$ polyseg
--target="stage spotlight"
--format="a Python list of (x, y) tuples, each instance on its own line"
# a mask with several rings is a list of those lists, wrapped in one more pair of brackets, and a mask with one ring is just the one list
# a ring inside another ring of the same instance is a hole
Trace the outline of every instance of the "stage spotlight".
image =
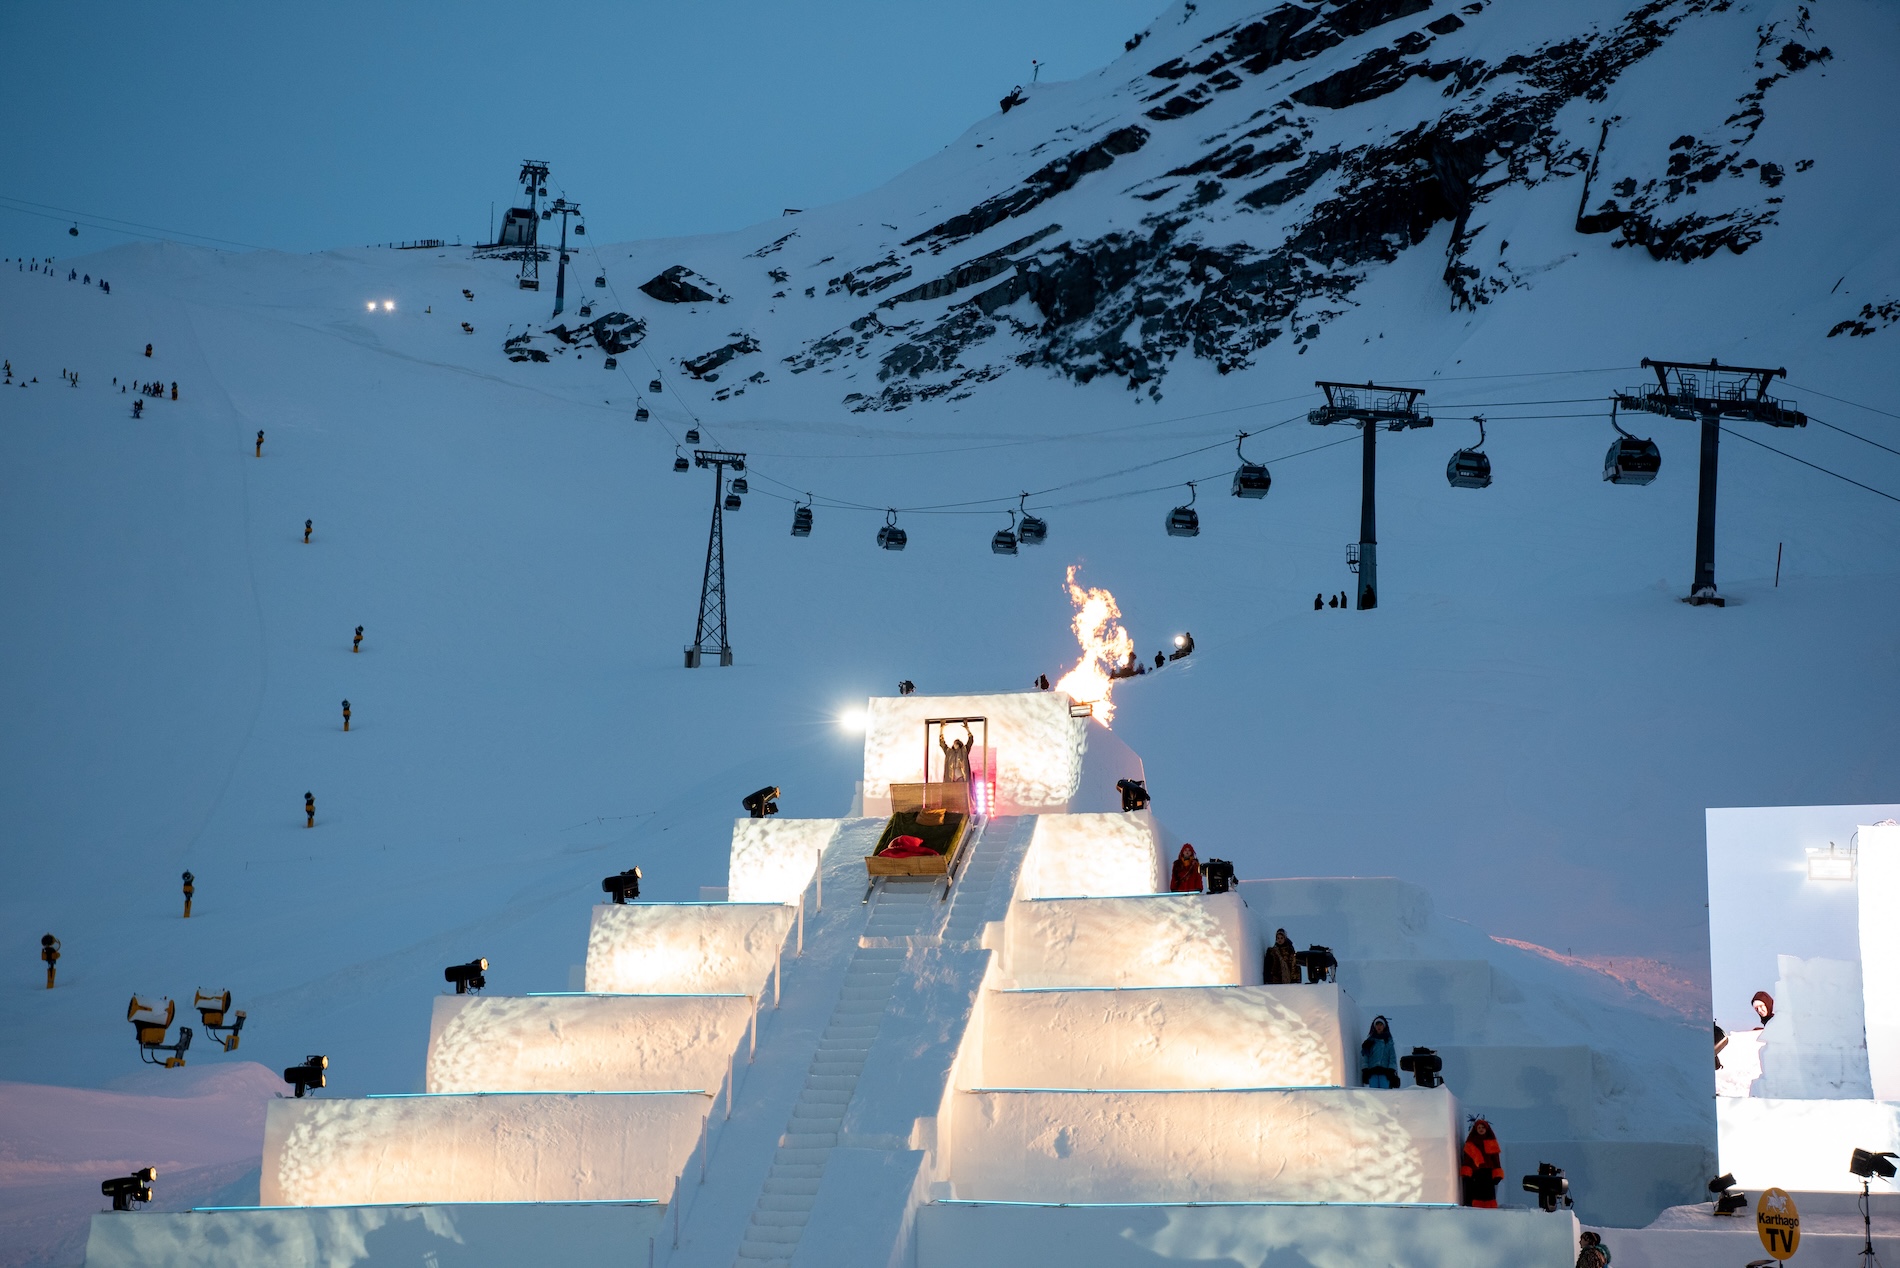
[(1216, 858), (1210, 858), (1201, 863), (1201, 871), (1205, 879), (1204, 892), (1208, 894), (1220, 894), (1232, 891), (1235, 884), (1234, 868), (1231, 862)]
[(489, 965), (486, 958), (479, 958), (463, 964), (446, 967), (444, 973), (445, 981), (452, 983), (456, 989), (455, 993), (459, 995), (484, 989), (486, 984), (485, 972)]
[(156, 1168), (146, 1167), (135, 1171), (126, 1176), (114, 1177), (101, 1182), (101, 1193), (112, 1200), (112, 1211), (131, 1211), (136, 1205), (150, 1202), (153, 1197), (152, 1185), (156, 1178)]
[(1852, 1174), (1865, 1179), (1876, 1177), (1892, 1179), (1896, 1176), (1896, 1166), (1892, 1160), (1897, 1156), (1894, 1152), (1873, 1152), (1855, 1147), (1852, 1153), (1849, 1168)]
[(1150, 804), (1151, 797), (1145, 786), (1145, 780), (1123, 779), (1117, 781), (1116, 786), (1120, 793), (1123, 812), (1134, 812), (1144, 808)]
[(1440, 1074), (1443, 1067), (1442, 1060), (1434, 1050), (1427, 1047), (1414, 1047), (1411, 1053), (1400, 1058), (1400, 1070), (1414, 1075), (1415, 1085), (1422, 1088), (1435, 1088), (1443, 1085), (1444, 1081)]
[(777, 799), (780, 795), (780, 789), (776, 786), (768, 786), (758, 790), (742, 799), (742, 805), (751, 818), (758, 819), (779, 813)]
[(1564, 1170), (1549, 1163), (1540, 1162), (1537, 1174), (1522, 1177), (1522, 1190), (1537, 1195), (1539, 1209), (1546, 1212), (1555, 1212), (1561, 1206), (1567, 1208), (1572, 1206), (1568, 1182)]
[(326, 1085), (327, 1056), (320, 1054), (307, 1055), (304, 1064), (284, 1069), (283, 1080), (293, 1086), (296, 1099), (304, 1097), (307, 1089), (323, 1089)]
[(602, 890), (608, 894), (615, 905), (624, 905), (631, 899), (639, 899), (640, 893), (641, 869), (636, 866), (620, 873), (604, 878), (601, 883)]
[(1842, 851), (1831, 840), (1826, 851), (1811, 847), (1806, 850), (1807, 879), (1817, 881), (1855, 881), (1855, 855), (1852, 850)]
[(1306, 969), (1308, 984), (1333, 981), (1338, 962), (1328, 947), (1315, 944), (1309, 946), (1308, 951), (1295, 953), (1296, 963)]

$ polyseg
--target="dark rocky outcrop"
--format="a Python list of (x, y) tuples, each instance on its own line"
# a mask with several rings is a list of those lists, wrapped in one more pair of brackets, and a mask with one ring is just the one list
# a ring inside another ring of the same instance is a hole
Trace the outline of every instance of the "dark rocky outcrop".
[(1117, 156), (1134, 153), (1143, 147), (1151, 134), (1142, 127), (1131, 125), (1116, 130), (1085, 148), (1060, 157), (1034, 172), (1019, 186), (938, 224), (905, 242), (906, 247), (929, 241), (935, 252), (982, 232), (1010, 218), (1024, 214), (1051, 198), (1076, 186), (1085, 175), (1108, 168)]
[(681, 367), (692, 377), (709, 382), (717, 381), (719, 368), (738, 356), (759, 351), (761, 346), (755, 336), (742, 332), (733, 332), (732, 341), (697, 357), (681, 360)]
[(726, 302), (726, 297), (716, 292), (718, 288), (683, 265), (674, 265), (640, 285), (639, 289), (655, 300), (666, 303)]
[(549, 328), (546, 333), (567, 345), (579, 347), (596, 347), (612, 356), (632, 350), (644, 339), (647, 329), (646, 320), (632, 317), (624, 312), (611, 312), (573, 327), (558, 325)]

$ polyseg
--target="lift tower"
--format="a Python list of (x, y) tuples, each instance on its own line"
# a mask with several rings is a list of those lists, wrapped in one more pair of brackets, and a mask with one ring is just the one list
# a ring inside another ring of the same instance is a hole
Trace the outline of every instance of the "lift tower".
[(1719, 444), (1723, 418), (1753, 421), (1776, 427), (1805, 427), (1808, 417), (1789, 402), (1766, 395), (1772, 379), (1786, 376), (1785, 368), (1768, 369), (1722, 365), (1713, 359), (1705, 365), (1643, 359), (1640, 364), (1656, 373), (1657, 383), (1618, 392), (1615, 398), (1620, 408), (1649, 412), (1666, 417), (1700, 420), (1701, 428), (1694, 581), (1687, 600), (1690, 604), (1724, 606), (1724, 600), (1718, 595), (1714, 575), (1715, 529)]
[(524, 160), (517, 179), (526, 189), (529, 199), (528, 241), (524, 243), (518, 280), (519, 289), (539, 290), (538, 265), (541, 253), (538, 244), (538, 226), (539, 220), (538, 197), (546, 195), (546, 182), (551, 168), (545, 161)]
[[(569, 217), (580, 216), (580, 207), (576, 204), (558, 196), (544, 213), (543, 217), (561, 216), (561, 234), (557, 270), (557, 286), (553, 316), (559, 316), (564, 310), (565, 269), (569, 259), (567, 235)], [(577, 237), (584, 232), (581, 226), (576, 226)]]
[[(723, 508), (726, 491), (725, 469), (729, 466), (736, 472), (744, 472), (746, 455), (738, 452), (696, 449), (693, 454), (696, 467), (715, 469), (714, 495), (710, 533), (695, 636), (692, 644), (685, 648), (685, 668), (699, 668), (705, 653), (716, 652), (720, 666), (730, 666), (734, 661), (728, 638), (723, 545)], [(738, 506), (738, 497), (733, 497), (733, 504)]]
[(1417, 411), (1417, 399), (1425, 393), (1423, 388), (1385, 387), (1368, 382), (1363, 385), (1318, 380), (1315, 384), (1326, 394), (1327, 404), (1308, 411), (1308, 422), (1315, 425), (1352, 424), (1362, 429), (1362, 498), (1360, 540), (1348, 548), (1348, 565), (1357, 577), (1356, 606), (1362, 610), (1376, 608), (1378, 599), (1375, 491), (1376, 471), (1376, 432), (1382, 428), (1392, 431), (1431, 427), (1434, 419)]

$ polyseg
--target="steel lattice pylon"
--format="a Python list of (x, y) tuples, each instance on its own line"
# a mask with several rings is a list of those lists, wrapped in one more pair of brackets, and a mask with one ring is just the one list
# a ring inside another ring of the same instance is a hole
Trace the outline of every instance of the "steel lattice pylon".
[(723, 539), (723, 500), (726, 493), (724, 471), (728, 465), (737, 472), (745, 469), (745, 454), (725, 451), (695, 450), (694, 459), (697, 466), (715, 470), (711, 524), (694, 640), (685, 650), (685, 668), (699, 667), (706, 652), (717, 652), (719, 665), (729, 666), (734, 662), (728, 634)]

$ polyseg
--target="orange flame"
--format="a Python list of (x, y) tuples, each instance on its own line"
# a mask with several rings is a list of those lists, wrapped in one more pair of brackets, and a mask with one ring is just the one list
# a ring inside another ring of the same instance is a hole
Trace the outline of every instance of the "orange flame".
[(1104, 588), (1085, 588), (1076, 584), (1077, 565), (1070, 565), (1064, 582), (1075, 610), (1071, 624), (1082, 650), (1077, 663), (1054, 687), (1078, 702), (1094, 702), (1094, 715), (1106, 726), (1112, 723), (1114, 710), (1110, 672), (1126, 663), (1133, 653), (1133, 640), (1120, 623), (1120, 610), (1113, 595)]

